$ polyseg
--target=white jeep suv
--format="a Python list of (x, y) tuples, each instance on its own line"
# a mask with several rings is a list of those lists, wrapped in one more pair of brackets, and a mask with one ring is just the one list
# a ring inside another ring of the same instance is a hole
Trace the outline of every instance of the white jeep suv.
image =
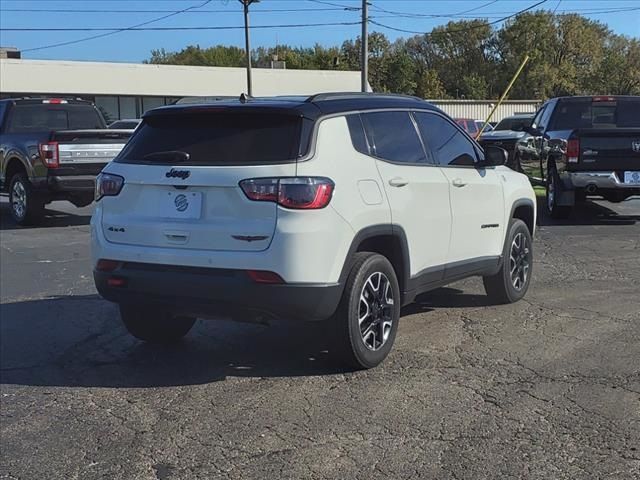
[(513, 302), (525, 296), (532, 274), (532, 239), (536, 218), (536, 198), (526, 177), (505, 167), (507, 152), (494, 146), (484, 151), (444, 113), (423, 100), (406, 96), (367, 94), (320, 94), (308, 98), (280, 97), (164, 107), (149, 112), (119, 156), (104, 169), (97, 182), (97, 206), (92, 222), (92, 246), (95, 284), (103, 297), (119, 304), (123, 322), (134, 337), (153, 342), (166, 342), (184, 337), (198, 317), (241, 316), (246, 320), (273, 317), (295, 320), (324, 321), (334, 340), (332, 350), (356, 368), (373, 368), (387, 356), (395, 339), (401, 307), (412, 302), (417, 295), (469, 276), (482, 276), (487, 294), (497, 303)]

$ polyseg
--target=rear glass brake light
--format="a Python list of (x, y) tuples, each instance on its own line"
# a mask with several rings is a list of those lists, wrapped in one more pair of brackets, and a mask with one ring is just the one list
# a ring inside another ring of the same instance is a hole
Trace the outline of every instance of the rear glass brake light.
[(594, 102), (615, 102), (615, 97), (611, 96), (596, 96), (592, 98), (593, 103)]
[(268, 178), (248, 179), (240, 182), (240, 187), (249, 199), (255, 201), (265, 201), (274, 202), (283, 207), (291, 209), (321, 209), (328, 205), (332, 197), (335, 185), (330, 179), (323, 177), (283, 177), (281, 178)]
[(53, 98), (54, 99), (43, 100), (42, 103), (45, 104), (67, 104), (68, 102), (68, 101), (63, 99)]

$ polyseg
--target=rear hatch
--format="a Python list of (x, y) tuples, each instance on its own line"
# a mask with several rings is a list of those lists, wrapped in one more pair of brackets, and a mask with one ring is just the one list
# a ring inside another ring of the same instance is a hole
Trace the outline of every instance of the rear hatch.
[(295, 176), (297, 159), (305, 147), (301, 141), (304, 119), (296, 110), (208, 107), (176, 109), (167, 109), (147, 116), (119, 157), (108, 168), (108, 172), (125, 177), (124, 185), (119, 195), (103, 198), (103, 229), (108, 242), (150, 247), (166, 247), (203, 250), (258, 251), (268, 248), (274, 233), (277, 217), (276, 203), (249, 200), (239, 185), (242, 179)]

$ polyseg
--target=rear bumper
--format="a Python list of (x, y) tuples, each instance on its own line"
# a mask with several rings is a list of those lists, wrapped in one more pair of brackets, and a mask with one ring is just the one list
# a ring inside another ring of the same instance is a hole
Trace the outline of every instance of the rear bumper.
[(79, 175), (77, 176), (51, 176), (47, 178), (47, 185), (50, 190), (57, 192), (93, 192), (95, 188), (95, 181), (96, 177), (93, 175)]
[[(239, 315), (266, 316), (291, 320), (316, 321), (328, 319), (336, 311), (344, 287), (339, 284), (294, 284), (272, 285), (254, 283), (245, 271), (239, 270), (161, 265), (127, 262), (113, 272), (94, 271), (94, 278), (97, 290), (107, 300), (118, 303), (149, 303), (160, 305), (176, 314), (199, 316)], [(123, 279), (123, 286), (109, 286), (107, 282), (110, 278)]]
[(640, 191), (640, 185), (635, 185), (625, 184), (616, 171), (590, 171), (588, 172), (568, 172), (569, 178), (574, 188), (585, 188), (591, 185), (595, 186), (598, 189), (611, 189), (632, 190)]

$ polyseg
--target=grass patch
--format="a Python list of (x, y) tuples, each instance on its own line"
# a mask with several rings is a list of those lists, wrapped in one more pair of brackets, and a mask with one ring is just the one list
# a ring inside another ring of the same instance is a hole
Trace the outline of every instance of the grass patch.
[(546, 191), (544, 187), (539, 186), (535, 186), (534, 189), (535, 195), (538, 197), (545, 197), (546, 193)]

